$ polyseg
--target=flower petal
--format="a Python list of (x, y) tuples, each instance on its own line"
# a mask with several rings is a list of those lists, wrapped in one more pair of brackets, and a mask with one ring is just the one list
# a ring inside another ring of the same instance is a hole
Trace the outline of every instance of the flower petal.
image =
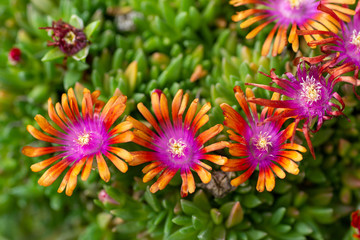
[(29, 157), (36, 157), (60, 151), (64, 151), (65, 150), (64, 147), (60, 146), (48, 147), (39, 147), (25, 146), (24, 148), (23, 146), (22, 153), (25, 155)]
[(242, 174), (236, 178), (232, 180), (231, 181), (231, 185), (236, 187), (237, 186), (238, 186), (243, 183), (247, 180), (248, 180), (250, 176), (251, 176), (255, 169), (255, 167), (253, 166), (251, 167), (246, 171)]
[(218, 124), (201, 133), (196, 139), (200, 146), (201, 146), (206, 142), (217, 135), (218, 134), (223, 130), (223, 126), (220, 124)]
[(86, 161), (85, 167), (83, 169), (81, 176), (82, 181), (86, 181), (88, 178), (90, 174), (92, 168), (93, 160), (94, 156), (89, 156)]
[(45, 172), (38, 181), (39, 184), (43, 186), (50, 186), (59, 176), (71, 163), (68, 159), (64, 159), (54, 165)]
[(99, 154), (96, 154), (97, 165), (99, 170), (100, 177), (106, 182), (108, 182), (110, 179), (110, 173), (107, 165), (101, 153), (97, 153)]
[(210, 182), (211, 178), (211, 174), (209, 172), (199, 165), (194, 165), (193, 168), (193, 170), (197, 173), (200, 178), (202, 182), (206, 184)]
[(106, 151), (105, 156), (111, 160), (111, 161), (117, 168), (118, 169), (122, 172), (124, 173), (127, 172), (128, 168), (127, 164), (119, 158), (114, 155), (113, 155), (108, 152), (107, 153)]

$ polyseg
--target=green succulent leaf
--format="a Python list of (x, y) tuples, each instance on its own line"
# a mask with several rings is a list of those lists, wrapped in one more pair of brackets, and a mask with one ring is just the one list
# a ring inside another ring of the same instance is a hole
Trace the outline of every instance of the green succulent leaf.
[(179, 240), (190, 239), (194, 239), (194, 236), (195, 238), (197, 234), (197, 230), (192, 226), (186, 226), (188, 227), (184, 227), (175, 232), (167, 238), (170, 240)]
[(151, 206), (154, 211), (159, 212), (161, 210), (161, 206), (160, 201), (156, 198), (155, 194), (152, 194), (149, 189), (149, 187), (147, 187), (144, 195), (145, 199), (150, 206)]
[(77, 15), (73, 15), (70, 17), (69, 24), (71, 25), (78, 29), (83, 29), (84, 27), (83, 20), (79, 17)]
[(93, 34), (98, 28), (100, 25), (100, 20), (96, 20), (98, 21), (95, 21), (89, 24), (85, 27), (84, 32), (88, 39), (90, 39)]
[(65, 57), (67, 55), (59, 49), (58, 48), (54, 48), (50, 50), (44, 55), (44, 57), (40, 60), (44, 62), (48, 61), (51, 61), (56, 59)]
[(282, 207), (278, 209), (273, 213), (273, 214), (270, 220), (270, 223), (275, 226), (278, 225), (283, 218), (286, 212), (286, 208)]
[(250, 208), (254, 208), (258, 206), (262, 203), (260, 199), (256, 196), (252, 194), (249, 194), (245, 196), (243, 201), (242, 204), (247, 207)]
[(183, 216), (179, 215), (172, 219), (172, 222), (180, 226), (185, 226), (190, 224), (191, 222), (191, 217), (185, 216)]

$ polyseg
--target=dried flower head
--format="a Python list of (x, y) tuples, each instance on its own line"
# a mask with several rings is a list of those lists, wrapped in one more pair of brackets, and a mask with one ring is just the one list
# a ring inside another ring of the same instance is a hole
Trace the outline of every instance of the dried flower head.
[[(264, 121), (270, 117), (277, 117), (281, 112), (280, 110), (274, 111), (273, 107), (264, 107), (259, 119), (255, 103), (248, 103), (247, 98), (253, 98), (254, 94), (248, 87), (246, 90), (246, 98), (240, 87), (236, 86), (234, 90), (236, 98), (247, 118), (248, 122), (237, 112), (232, 107), (225, 103), (221, 104), (222, 111), (225, 117), (224, 125), (232, 129), (228, 131), (230, 139), (236, 142), (229, 145), (230, 155), (241, 158), (233, 159), (229, 159), (227, 163), (222, 167), (222, 171), (231, 172), (245, 171), (230, 182), (234, 187), (246, 182), (258, 166), (259, 168), (259, 175), (256, 189), (261, 192), (265, 190), (272, 191), (275, 186), (275, 180), (274, 173), (281, 179), (285, 177), (285, 173), (281, 168), (292, 174), (298, 174), (299, 170), (297, 165), (294, 161), (298, 162), (302, 160), (302, 155), (297, 151), (306, 152), (304, 147), (295, 143), (286, 143), (295, 129), (295, 123), (290, 124), (285, 130), (281, 130), (282, 125), (287, 119), (281, 118), (276, 121)], [(272, 100), (277, 101), (280, 94), (274, 93)]]
[(128, 161), (132, 159), (131, 154), (122, 148), (111, 146), (114, 144), (128, 142), (133, 139), (133, 133), (128, 131), (132, 126), (131, 122), (124, 121), (111, 129), (112, 125), (121, 115), (124, 111), (126, 106), (126, 96), (121, 95), (117, 92), (106, 104), (98, 99), (100, 92), (95, 90), (92, 94), (88, 89), (84, 89), (81, 109), (79, 111), (78, 104), (73, 89), (70, 88), (67, 95), (63, 93), (61, 103), (56, 103), (55, 108), (50, 98), (48, 101), (48, 110), (50, 119), (61, 129), (61, 131), (54, 127), (42, 115), (37, 115), (35, 118), (40, 127), (47, 135), (30, 125), (26, 126), (29, 133), (39, 140), (56, 144), (56, 146), (46, 147), (38, 147), (26, 146), (22, 149), (22, 153), (29, 157), (36, 157), (52, 153), (57, 153), (56, 155), (44, 161), (31, 165), (32, 171), (37, 172), (42, 170), (54, 163), (42, 176), (37, 183), (43, 186), (48, 186), (52, 184), (67, 167), (71, 167), (65, 175), (58, 190), (59, 194), (66, 188), (66, 194), (70, 196), (77, 184), (77, 176), (83, 167), (81, 178), (84, 182), (88, 177), (91, 171), (94, 157), (96, 158), (100, 176), (104, 181), (108, 182), (110, 178), (110, 173), (103, 155), (105, 155), (121, 172), (126, 172), (128, 168), (127, 164), (122, 159)]
[[(285, 110), (277, 116), (273, 116), (267, 119), (269, 121), (291, 117), (295, 118), (295, 128), (301, 120), (305, 120), (303, 127), (303, 131), (311, 152), (315, 159), (315, 156), (311, 142), (309, 132), (309, 127), (312, 121), (313, 120), (317, 119), (317, 127), (314, 132), (318, 131), (321, 127), (324, 121), (343, 114), (344, 102), (338, 93), (333, 91), (333, 87), (338, 82), (338, 75), (332, 75), (326, 78), (322, 75), (326, 69), (316, 65), (307, 66), (306, 62), (303, 62), (297, 65), (297, 74), (295, 76), (290, 73), (286, 73), (287, 78), (279, 78), (272, 68), (270, 75), (261, 73), (271, 78), (272, 82), (276, 84), (282, 88), (273, 87), (265, 85), (249, 83), (248, 84), (266, 89), (286, 96), (291, 99), (286, 100), (250, 99), (249, 101), (263, 106), (279, 108)], [(332, 100), (337, 100), (339, 104), (335, 104)]]
[[(169, 113), (167, 97), (161, 92), (155, 90), (151, 96), (152, 105), (157, 121), (145, 106), (141, 103), (137, 104), (140, 112), (153, 127), (155, 132), (139, 121), (129, 116), (127, 120), (133, 124), (134, 128), (134, 142), (151, 150), (152, 151), (142, 151), (132, 152), (133, 160), (128, 163), (133, 166), (145, 163), (150, 163), (142, 169), (145, 174), (143, 181), (147, 182), (153, 179), (157, 175), (161, 173), (157, 181), (151, 186), (150, 191), (154, 193), (165, 188), (170, 181), (179, 170), (182, 179), (181, 196), (184, 197), (195, 191), (195, 182), (191, 170), (194, 170), (199, 176), (203, 183), (208, 183), (211, 179), (211, 175), (208, 171), (213, 170), (210, 166), (199, 160), (207, 160), (219, 165), (223, 165), (227, 161), (226, 157), (207, 153), (222, 149), (229, 144), (223, 141), (215, 143), (205, 147), (202, 145), (222, 131), (223, 125), (219, 124), (197, 135), (197, 133), (202, 126), (208, 122), (209, 118), (207, 114), (211, 107), (209, 103), (205, 104), (196, 114), (198, 103), (198, 99), (194, 100), (188, 109), (183, 123), (183, 117), (189, 98), (188, 94), (183, 95), (183, 91), (179, 90), (175, 96), (172, 103), (171, 112)], [(172, 122), (170, 119), (170, 113), (172, 117)]]
[(52, 30), (52, 38), (54, 42), (49, 42), (47, 46), (57, 46), (63, 52), (68, 56), (71, 56), (77, 53), (84, 48), (85, 48), (88, 43), (87, 37), (86, 36), (82, 29), (78, 29), (71, 25), (62, 21), (63, 20), (53, 21), (51, 27), (43, 27), (39, 29)]
[[(293, 51), (297, 52), (299, 47), (299, 42), (297, 29), (304, 30), (327, 30), (337, 33), (339, 25), (333, 17), (317, 9), (320, 2), (319, 0), (260, 0), (256, 1), (252, 0), (231, 0), (230, 3), (235, 6), (241, 6), (247, 4), (255, 3), (255, 8), (238, 12), (232, 19), (237, 22), (249, 18), (240, 24), (240, 28), (246, 28), (257, 22), (261, 22), (261, 24), (252, 30), (246, 37), (248, 39), (255, 37), (261, 30), (271, 23), (276, 23), (270, 32), (264, 43), (262, 50), (262, 55), (267, 55), (269, 51), (275, 35), (272, 51), (273, 57), (281, 53), (286, 46), (288, 42), (292, 44)], [(333, 9), (340, 18), (345, 21), (350, 21), (349, 15), (353, 15), (354, 11), (342, 5), (353, 4), (355, 0), (341, 0), (342, 6), (337, 4), (341, 3), (337, 0), (321, 0), (327, 7)], [(317, 34), (310, 36), (306, 36), (305, 39), (308, 42), (314, 38), (318, 40), (323, 38)], [(287, 31), (290, 26), (290, 32), (287, 36)]]

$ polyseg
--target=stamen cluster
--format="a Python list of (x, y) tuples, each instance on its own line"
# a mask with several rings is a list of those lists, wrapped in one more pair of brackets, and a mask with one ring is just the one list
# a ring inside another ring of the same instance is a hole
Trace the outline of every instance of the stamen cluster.
[(301, 97), (307, 104), (312, 105), (312, 103), (317, 101), (321, 99), (321, 92), (322, 86), (318, 81), (317, 83), (315, 79), (312, 75), (310, 78), (307, 74), (305, 81), (304, 79), (303, 82), (300, 83), (301, 87), (300, 97), (301, 95)]
[(356, 29), (354, 29), (352, 34), (351, 37), (351, 41), (350, 43), (355, 45), (358, 48), (356, 49), (358, 53), (360, 49), (360, 30), (358, 33)]
[(254, 138), (254, 145), (257, 149), (261, 151), (265, 151), (268, 152), (270, 147), (272, 146), (271, 137), (272, 136), (269, 136), (267, 132), (263, 133), (264, 132), (260, 132), (259, 136), (256, 138)]

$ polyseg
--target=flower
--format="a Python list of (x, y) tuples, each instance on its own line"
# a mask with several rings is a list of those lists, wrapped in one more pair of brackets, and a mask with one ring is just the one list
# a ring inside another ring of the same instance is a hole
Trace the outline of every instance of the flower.
[(360, 85), (357, 80), (360, 66), (360, 12), (356, 12), (352, 21), (346, 24), (338, 18), (336, 14), (332, 10), (321, 4), (320, 3), (319, 9), (327, 13), (340, 22), (341, 32), (337, 34), (327, 31), (320, 31), (316, 30), (308, 31), (299, 31), (298, 34), (301, 35), (318, 34), (329, 35), (330, 37), (323, 39), (309, 42), (308, 45), (312, 47), (321, 46), (321, 51), (325, 54), (314, 57), (303, 57), (303, 59), (313, 64), (317, 64), (324, 61), (324, 65), (331, 67), (327, 69), (331, 74), (343, 75), (345, 73), (354, 71), (354, 78), (348, 77), (340, 77), (339, 80), (350, 83), (354, 85)]
[[(154, 193), (165, 188), (170, 181), (179, 170), (182, 179), (181, 196), (184, 197), (195, 191), (195, 182), (191, 170), (194, 170), (199, 176), (203, 183), (208, 183), (211, 179), (211, 174), (208, 172), (213, 168), (199, 160), (205, 159), (219, 165), (223, 165), (227, 161), (226, 157), (209, 153), (226, 147), (228, 143), (224, 141), (217, 142), (203, 148), (203, 144), (221, 132), (223, 127), (220, 123), (198, 135), (196, 134), (202, 126), (208, 122), (209, 118), (206, 113), (211, 109), (210, 103), (205, 103), (196, 115), (196, 111), (198, 104), (198, 99), (194, 100), (188, 109), (183, 123), (183, 115), (187, 106), (189, 95), (187, 94), (183, 95), (183, 91), (179, 90), (173, 100), (171, 110), (169, 114), (168, 103), (166, 96), (158, 91), (154, 91), (151, 96), (152, 107), (156, 117), (157, 121), (146, 107), (141, 102), (137, 106), (139, 111), (144, 117), (154, 128), (155, 132), (139, 121), (131, 117), (126, 119), (134, 125), (134, 142), (151, 150), (152, 151), (138, 151), (132, 152), (133, 160), (128, 163), (133, 166), (145, 163), (150, 163), (142, 170), (145, 175), (143, 181), (148, 182), (161, 172), (160, 176), (155, 183), (151, 186), (150, 191)], [(170, 113), (172, 117), (172, 122), (170, 119)]]
[(109, 203), (115, 205), (119, 205), (119, 202), (118, 202), (112, 198), (112, 197), (108, 195), (106, 191), (103, 189), (99, 192), (98, 197), (98, 198), (102, 203), (106, 204), (104, 203)]
[[(231, 0), (230, 3), (235, 6), (241, 6), (246, 4), (255, 3), (257, 8), (241, 11), (232, 17), (233, 21), (241, 21), (251, 16), (254, 16), (240, 23), (240, 28), (245, 28), (250, 26), (256, 22), (261, 22), (261, 24), (247, 34), (246, 38), (251, 39), (257, 35), (261, 30), (271, 23), (275, 22), (275, 25), (270, 32), (262, 48), (262, 55), (267, 55), (269, 52), (271, 44), (276, 33), (272, 51), (272, 55), (275, 56), (281, 53), (286, 46), (288, 42), (292, 44), (292, 48), (294, 52), (298, 52), (299, 44), (298, 35), (296, 31), (297, 29), (304, 30), (329, 30), (337, 33), (339, 25), (334, 18), (327, 14), (318, 10), (319, 0), (235, 0)], [(322, 0), (321, 2), (336, 12), (337, 16), (343, 20), (350, 21), (350, 18), (346, 15), (353, 15), (354, 11), (335, 3), (340, 3), (338, 0)], [(355, 0), (342, 0), (340, 4), (353, 4)], [(308, 42), (314, 39), (310, 36), (305, 36), (305, 40)], [(312, 35), (317, 41), (323, 38), (318, 35)], [(289, 36), (287, 36), (287, 30), (290, 26), (290, 30)]]
[(57, 22), (53, 21), (51, 27), (42, 27), (39, 29), (52, 30), (52, 38), (55, 42), (49, 42), (47, 46), (57, 46), (63, 52), (68, 56), (71, 56), (77, 53), (84, 48), (85, 48), (88, 43), (87, 37), (86, 36), (82, 29), (78, 29), (69, 24), (62, 21), (63, 20), (58, 20)]
[(354, 238), (356, 238), (360, 239), (360, 210), (356, 210), (358, 211), (354, 211), (351, 215), (351, 226), (357, 229), (357, 235), (355, 232), (353, 235)]
[(81, 178), (84, 182), (88, 177), (92, 167), (94, 156), (96, 159), (100, 176), (104, 181), (108, 182), (110, 178), (110, 173), (103, 155), (104, 155), (122, 172), (126, 172), (128, 168), (126, 163), (120, 159), (128, 161), (132, 159), (131, 153), (121, 148), (112, 146), (114, 144), (128, 142), (133, 139), (133, 133), (128, 129), (132, 128), (132, 124), (127, 121), (122, 122), (111, 129), (111, 127), (124, 111), (126, 106), (126, 96), (120, 95), (118, 90), (114, 95), (106, 104), (98, 99), (100, 92), (95, 90), (92, 94), (88, 89), (84, 89), (81, 109), (80, 113), (73, 89), (70, 88), (67, 95), (63, 93), (61, 103), (56, 103), (55, 108), (50, 98), (48, 101), (48, 111), (50, 119), (63, 131), (58, 130), (41, 115), (36, 115), (35, 119), (43, 131), (50, 135), (45, 134), (34, 127), (30, 125), (26, 126), (29, 133), (39, 140), (56, 144), (58, 146), (44, 147), (38, 147), (26, 146), (22, 149), (22, 153), (29, 157), (36, 157), (52, 153), (57, 153), (56, 155), (44, 161), (32, 165), (31, 170), (35, 172), (41, 171), (54, 163), (42, 176), (37, 183), (43, 186), (50, 186), (69, 165), (69, 170), (65, 175), (58, 190), (59, 194), (66, 187), (66, 195), (71, 196), (74, 189), (77, 183), (77, 176), (83, 167)]
[(11, 65), (15, 65), (20, 62), (21, 58), (21, 50), (18, 48), (15, 47), (11, 49), (8, 55), (8, 60)]
[[(310, 150), (315, 159), (315, 156), (309, 133), (309, 127), (312, 122), (312, 120), (317, 118), (317, 128), (313, 132), (319, 131), (324, 121), (330, 119), (335, 116), (343, 115), (344, 103), (342, 99), (338, 93), (333, 91), (333, 87), (337, 82), (337, 76), (333, 75), (327, 78), (323, 77), (323, 73), (326, 69), (316, 65), (310, 65), (307, 70), (307, 63), (303, 62), (297, 65), (297, 73), (296, 77), (290, 73), (286, 73), (287, 78), (279, 78), (272, 68), (270, 75), (261, 73), (271, 78), (272, 82), (276, 84), (282, 88), (273, 87), (265, 85), (249, 83), (246, 85), (252, 85), (287, 96), (291, 100), (274, 100), (252, 98), (249, 101), (263, 106), (279, 108), (286, 110), (277, 116), (273, 116), (267, 119), (267, 121), (291, 117), (295, 118), (295, 128), (301, 120), (305, 120), (302, 128)], [(332, 102), (333, 99), (338, 101), (340, 105)]]
[[(266, 191), (272, 191), (275, 185), (275, 180), (274, 173), (282, 180), (285, 176), (285, 172), (278, 166), (280, 166), (288, 172), (296, 175), (299, 171), (297, 164), (292, 161), (302, 161), (302, 155), (297, 151), (306, 152), (304, 147), (295, 143), (287, 143), (287, 141), (295, 130), (295, 123), (290, 124), (285, 130), (281, 130), (282, 125), (286, 120), (286, 118), (281, 118), (276, 121), (265, 121), (268, 117), (277, 116), (282, 112), (280, 110), (274, 111), (273, 107), (267, 107), (262, 110), (259, 120), (256, 108), (256, 104), (248, 102), (244, 95), (244, 93), (238, 85), (234, 89), (236, 99), (246, 115), (248, 122), (228, 104), (224, 103), (220, 105), (225, 117), (224, 125), (230, 128), (228, 131), (230, 139), (236, 142), (229, 145), (229, 152), (232, 156), (241, 157), (237, 159), (229, 159), (227, 163), (221, 169), (226, 172), (246, 171), (231, 181), (232, 186), (237, 186), (245, 182), (253, 173), (258, 165), (259, 169), (259, 175), (256, 188), (258, 191), (263, 192), (266, 186)], [(253, 98), (254, 95), (251, 89), (246, 88), (246, 98)], [(279, 99), (279, 94), (274, 93), (272, 100), (275, 101)]]

